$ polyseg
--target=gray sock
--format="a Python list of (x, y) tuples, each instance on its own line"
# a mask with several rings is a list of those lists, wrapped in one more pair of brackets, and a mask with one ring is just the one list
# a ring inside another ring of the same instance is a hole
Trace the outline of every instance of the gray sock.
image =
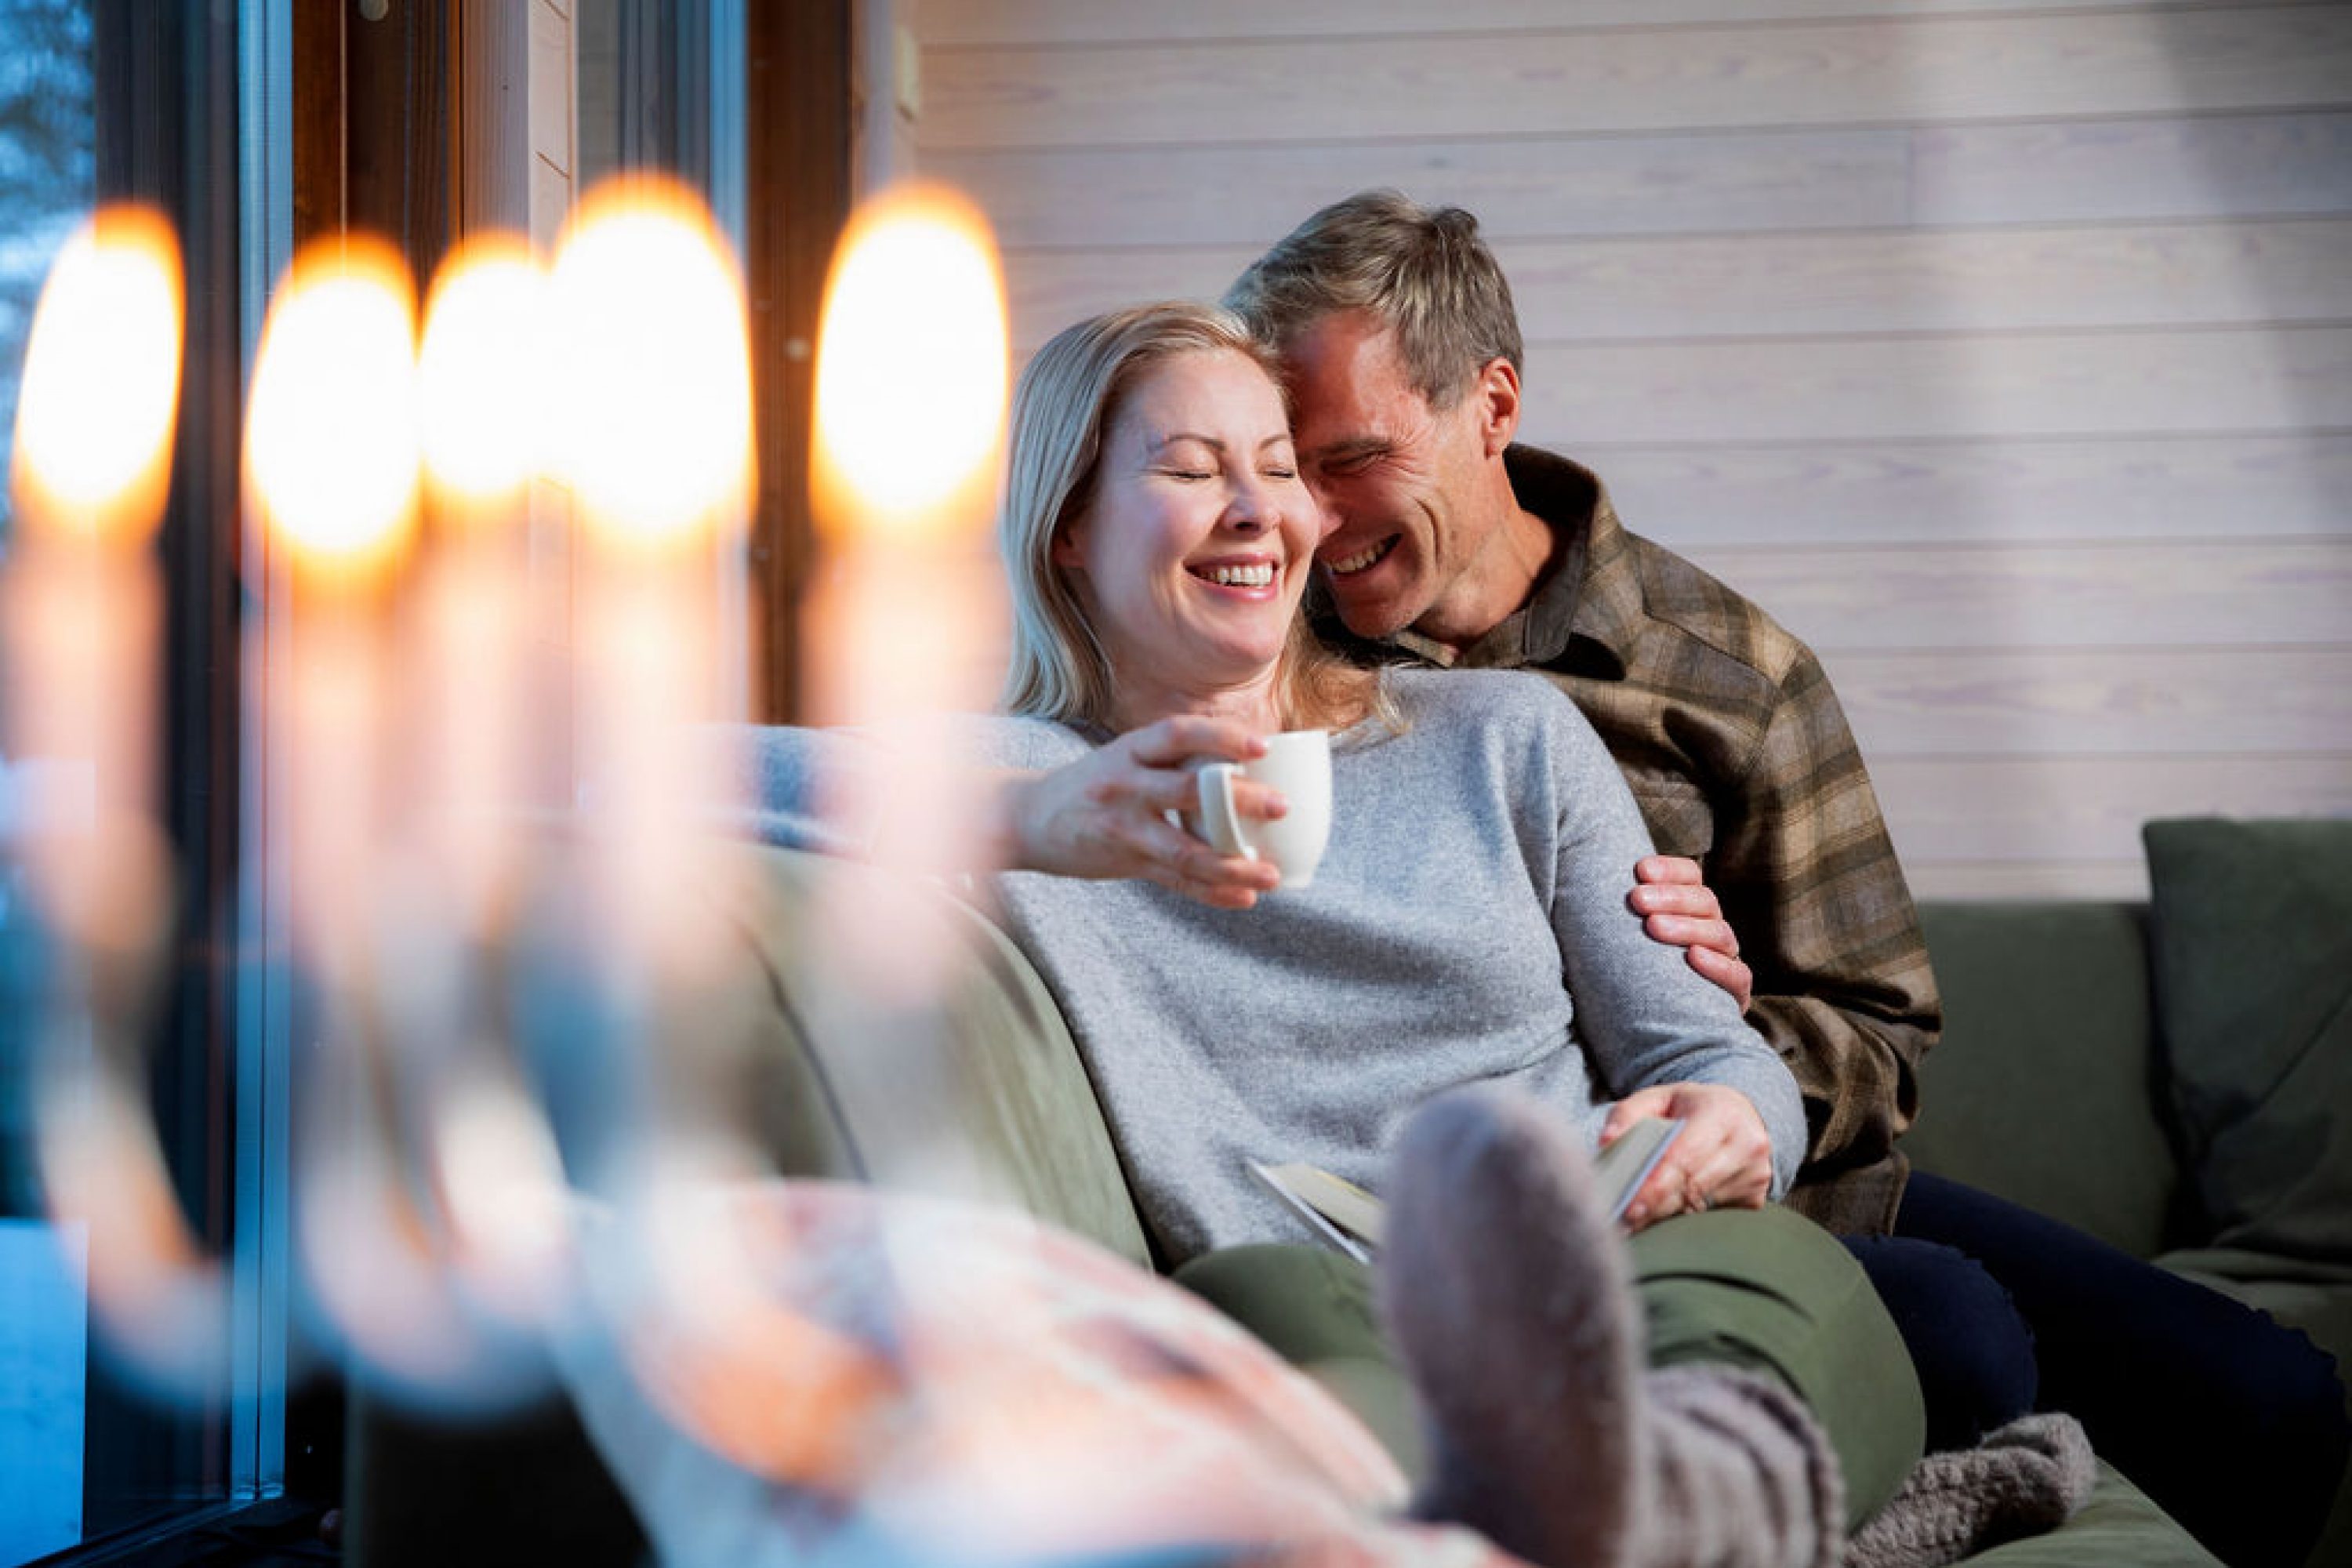
[(1548, 1113), (1525, 1097), (1483, 1087), (1433, 1100), (1407, 1125), (1391, 1176), (1388, 1241), (1379, 1264), (1381, 1309), (1413, 1383), (1430, 1434), (1432, 1476), (1413, 1506), (1418, 1517), (1468, 1524), (1518, 1557), (1560, 1568), (1823, 1568), (1838, 1560), (1841, 1483), (1834, 1457), (1802, 1404), (1777, 1385), (1725, 1369), (1696, 1366), (1644, 1373), (1640, 1315), (1624, 1247), (1594, 1194), (1589, 1162)]
[(1467, 1524), (1513, 1553), (1536, 1563), (1609, 1565), (1624, 1562), (1643, 1460), (1643, 1426), (1634, 1416), (1642, 1372), (1640, 1328), (1626, 1261), (1593, 1193), (1589, 1163), (1566, 1144), (1539, 1107), (1523, 1098), (1478, 1088), (1439, 1097), (1416, 1112), (1402, 1134), (1388, 1184), (1389, 1216), (1378, 1281), (1381, 1310), (1416, 1391), (1430, 1439), (1431, 1474), (1413, 1508), (1417, 1516)]
[(2095, 1467), (2088, 1439), (2074, 1418), (2060, 1413), (2024, 1416), (1988, 1435), (1977, 1447), (1929, 1455), (1911, 1474), (1892, 1500), (1854, 1534), (1846, 1552), (1846, 1568), (1936, 1568), (2001, 1542), (2053, 1529), (2078, 1510), (2094, 1484)]

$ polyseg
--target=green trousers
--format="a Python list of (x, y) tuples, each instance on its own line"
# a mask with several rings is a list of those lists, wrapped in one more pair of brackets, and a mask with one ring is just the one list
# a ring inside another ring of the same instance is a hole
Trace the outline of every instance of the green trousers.
[[(1923, 1455), (1925, 1423), (1921, 1389), (1896, 1330), (1857, 1263), (1830, 1233), (1788, 1210), (1768, 1209), (1686, 1215), (1653, 1226), (1633, 1238), (1631, 1247), (1652, 1365), (1720, 1363), (1775, 1378), (1807, 1403), (1824, 1429), (1843, 1468), (1849, 1526), (1877, 1511)], [(1180, 1268), (1175, 1279), (1244, 1324), (1366, 1419), (1412, 1477), (1423, 1473), (1425, 1454), (1410, 1389), (1378, 1325), (1370, 1269), (1320, 1247), (1255, 1246), (1212, 1253)]]

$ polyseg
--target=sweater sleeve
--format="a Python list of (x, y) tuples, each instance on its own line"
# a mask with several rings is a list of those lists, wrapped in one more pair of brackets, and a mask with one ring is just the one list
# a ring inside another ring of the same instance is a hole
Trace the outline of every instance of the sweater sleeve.
[(1679, 949), (1650, 940), (1628, 902), (1635, 864), (1653, 848), (1629, 789), (1596, 733), (1576, 708), (1543, 689), (1544, 741), (1540, 765), (1549, 773), (1535, 795), (1552, 803), (1555, 864), (1549, 904), (1579, 1032), (1591, 1056), (1595, 1078), (1611, 1098), (1674, 1082), (1709, 1082), (1737, 1089), (1758, 1108), (1771, 1142), (1774, 1199), (1786, 1194), (1805, 1152), (1807, 1127), (1798, 1085), (1776, 1051), (1742, 1020), (1731, 997), (1690, 969)]
[(849, 858), (865, 858), (870, 853), (877, 814), (876, 804), (886, 771), (883, 749), (854, 731), (746, 725), (727, 727), (715, 732), (712, 742), (723, 756), (723, 772), (742, 785), (742, 796), (721, 805), (720, 812), (744, 836), (772, 845)]

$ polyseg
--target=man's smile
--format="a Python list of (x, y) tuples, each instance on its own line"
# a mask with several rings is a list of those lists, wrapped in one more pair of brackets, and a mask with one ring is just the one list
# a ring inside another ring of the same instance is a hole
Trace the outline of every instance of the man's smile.
[(1324, 564), (1334, 576), (1348, 576), (1366, 571), (1384, 558), (1402, 538), (1400, 534), (1390, 536), (1361, 551), (1347, 556), (1325, 560)]

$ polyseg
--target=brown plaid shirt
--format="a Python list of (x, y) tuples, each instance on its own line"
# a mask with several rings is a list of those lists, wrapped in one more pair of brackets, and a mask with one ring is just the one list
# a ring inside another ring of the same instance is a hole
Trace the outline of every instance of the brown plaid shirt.
[(1507, 460), (1519, 503), (1551, 523), (1559, 537), (1551, 569), (1528, 603), (1462, 655), (1408, 632), (1378, 647), (1350, 637), (1328, 616), (1318, 626), (1333, 642), (1368, 656), (1448, 665), (1538, 668), (1569, 694), (1594, 724), (1624, 773), (1660, 850), (1700, 861), (1756, 976), (1750, 1020), (1790, 1065), (1806, 1101), (1811, 1146), (1790, 1205), (1841, 1233), (1879, 1233), (1890, 1229), (1908, 1166), (1894, 1142), (1916, 1115), (1918, 1066), (1940, 1030), (1940, 1005), (1916, 910), (1848, 723), (1815, 655), (1754, 605), (1669, 551), (1624, 530), (1598, 479), (1584, 468), (1531, 447), (1513, 447)]

